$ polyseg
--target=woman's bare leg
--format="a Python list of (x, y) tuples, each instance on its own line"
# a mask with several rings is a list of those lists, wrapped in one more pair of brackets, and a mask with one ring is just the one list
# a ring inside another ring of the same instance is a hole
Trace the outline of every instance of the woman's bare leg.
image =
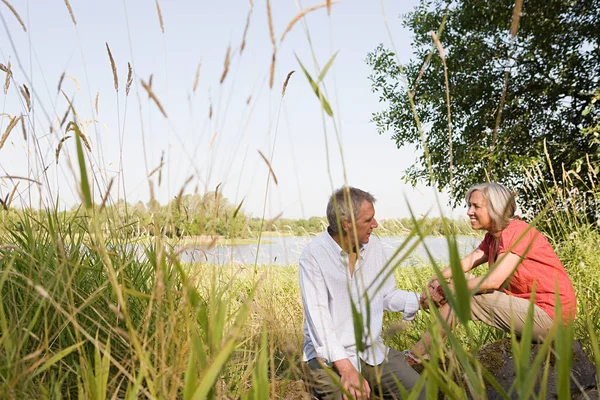
[[(419, 357), (429, 354), (429, 350), (433, 341), (433, 340), (429, 332), (425, 332), (421, 340), (414, 345), (410, 350), (413, 354)], [(452, 310), (449, 304), (445, 304), (439, 308), (440, 316), (445, 320), (448, 327), (452, 330), (454, 327), (453, 321)], [(440, 332), (442, 336), (442, 339), (445, 338), (445, 330), (440, 323)]]

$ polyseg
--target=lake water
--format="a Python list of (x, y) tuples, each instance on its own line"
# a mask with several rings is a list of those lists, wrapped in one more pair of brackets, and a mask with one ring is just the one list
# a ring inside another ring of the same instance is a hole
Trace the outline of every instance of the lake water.
[[(209, 248), (201, 246), (186, 249), (181, 254), (181, 261), (186, 262), (205, 262), (220, 265), (231, 264), (262, 265), (271, 265), (288, 266), (294, 264), (298, 264), (300, 255), (302, 251), (312, 238), (307, 236), (283, 236), (279, 237), (266, 237), (260, 245), (254, 244), (232, 245), (219, 245)], [(410, 244), (415, 243), (414, 238), (405, 249), (393, 258), (402, 265), (408, 266), (421, 265), (431, 265), (427, 253), (427, 249), (436, 261), (443, 265), (448, 263), (448, 245), (445, 237), (432, 236), (426, 238), (408, 255), (406, 249), (411, 248)], [(406, 241), (406, 237), (381, 237), (380, 239), (388, 256), (392, 257), (400, 246)], [(482, 239), (473, 237), (459, 237), (457, 241), (460, 254), (464, 256), (477, 247)]]

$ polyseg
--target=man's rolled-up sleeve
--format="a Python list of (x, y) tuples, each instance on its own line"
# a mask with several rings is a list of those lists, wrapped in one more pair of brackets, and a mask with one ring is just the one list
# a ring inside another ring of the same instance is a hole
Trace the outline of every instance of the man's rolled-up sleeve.
[(384, 290), (384, 309), (395, 312), (403, 312), (403, 320), (413, 320), (420, 307), (419, 302), (420, 294), (415, 292), (406, 291), (396, 288), (394, 276), (392, 275), (386, 279), (383, 290)]

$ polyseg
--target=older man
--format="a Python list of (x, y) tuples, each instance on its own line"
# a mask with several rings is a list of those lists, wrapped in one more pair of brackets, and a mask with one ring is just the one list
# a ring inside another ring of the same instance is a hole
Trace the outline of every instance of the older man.
[[(375, 198), (369, 193), (353, 187), (343, 187), (332, 195), (327, 206), (328, 227), (326, 232), (315, 238), (304, 250), (300, 258), (300, 284), (305, 315), (303, 356), (308, 385), (316, 397), (322, 399), (346, 399), (340, 385), (355, 398), (367, 398), (374, 396), (395, 399), (402, 398), (397, 382), (409, 390), (417, 383), (419, 376), (407, 363), (404, 355), (398, 351), (385, 347), (380, 337), (384, 310), (404, 312), (403, 319), (411, 320), (419, 309), (419, 294), (396, 289), (392, 270), (379, 240), (370, 237), (373, 229), (377, 227), (374, 208)], [(421, 398), (425, 398), (425, 390), (421, 390)]]

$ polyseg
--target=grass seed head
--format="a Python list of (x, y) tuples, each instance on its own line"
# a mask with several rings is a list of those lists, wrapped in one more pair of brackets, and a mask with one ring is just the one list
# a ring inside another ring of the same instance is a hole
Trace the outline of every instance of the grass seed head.
[(64, 0), (66, 6), (71, 17), (73, 24), (75, 25), (77, 24), (76, 21), (72, 8), (68, 0)]
[(110, 48), (107, 42), (105, 42), (110, 62), (113, 75), (114, 85), (116, 91), (118, 92), (119, 87), (118, 76), (114, 59), (111, 52)]
[(157, 11), (158, 15), (161, 31), (164, 35), (164, 29), (163, 18), (160, 6), (158, 2), (158, 0), (155, 0), (156, 4)]
[(128, 74), (126, 84), (126, 96), (128, 96), (133, 81), (132, 70), (131, 64), (128, 61)]
[(18, 21), (21, 26), (26, 33), (27, 31), (26, 26), (18, 13), (14, 7), (6, 0), (2, 0), (5, 5), (9, 8)]
[(8, 61), (7, 66), (3, 66), (4, 68), (5, 74), (6, 72), (4, 87), (4, 94), (6, 95), (8, 91), (10, 84), (10, 79), (12, 76), (11, 65), (10, 61)]

